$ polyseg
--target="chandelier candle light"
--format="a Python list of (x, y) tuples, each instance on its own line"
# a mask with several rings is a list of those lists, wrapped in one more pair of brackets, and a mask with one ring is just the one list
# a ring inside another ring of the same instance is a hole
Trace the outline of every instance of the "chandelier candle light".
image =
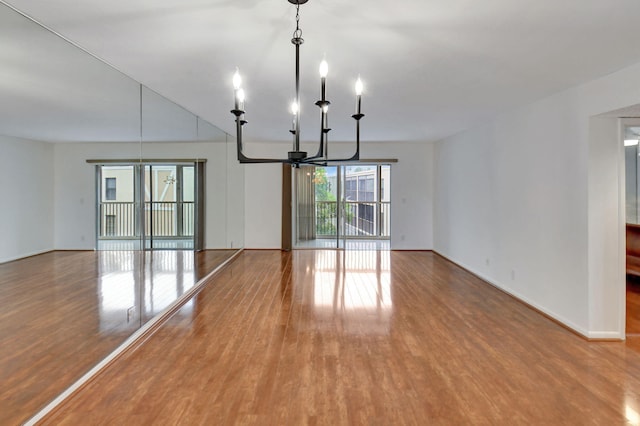
[(288, 163), (297, 167), (301, 165), (326, 165), (331, 162), (359, 162), (360, 136), (360, 120), (365, 116), (361, 112), (361, 97), (363, 90), (363, 84), (359, 76), (355, 85), (356, 99), (356, 113), (352, 116), (356, 121), (356, 150), (353, 156), (346, 158), (328, 158), (328, 134), (331, 129), (328, 126), (328, 111), (330, 103), (326, 98), (326, 80), (328, 73), (328, 66), (326, 59), (322, 61), (319, 68), (321, 83), (321, 99), (315, 103), (321, 110), (321, 126), (319, 148), (315, 155), (308, 156), (306, 151), (300, 151), (300, 97), (299, 93), (300, 85), (300, 47), (304, 42), (299, 24), (300, 17), (299, 13), (300, 5), (305, 4), (309, 0), (287, 0), (296, 6), (296, 27), (291, 41), (295, 48), (295, 100), (291, 106), (291, 112), (293, 116), (291, 133), (293, 137), (293, 150), (288, 152), (288, 157), (283, 159), (267, 158), (251, 158), (244, 155), (242, 140), (242, 128), (247, 122), (244, 118), (245, 93), (242, 87), (242, 81), (238, 68), (233, 76), (234, 98), (234, 109), (230, 111), (235, 117), (236, 125), (237, 155), (240, 163)]

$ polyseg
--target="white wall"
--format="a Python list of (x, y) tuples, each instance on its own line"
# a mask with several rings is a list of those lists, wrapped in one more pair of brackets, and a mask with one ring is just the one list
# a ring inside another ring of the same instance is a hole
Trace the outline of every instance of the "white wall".
[[(282, 164), (244, 164), (244, 188), (245, 222), (244, 226), (245, 248), (254, 249), (281, 249), (282, 195)], [(291, 144), (273, 144), (255, 143), (245, 147), (245, 153), (252, 157), (279, 158), (283, 155), (286, 156), (287, 149), (291, 149)]]
[(433, 246), (433, 216), (434, 168), (433, 159), (434, 145), (429, 143), (393, 143), (372, 143), (362, 147), (361, 158), (396, 158), (399, 162), (391, 164), (391, 248), (395, 250), (431, 250)]
[(619, 187), (620, 163), (618, 154), (621, 142), (611, 121), (593, 122), (592, 116), (640, 103), (640, 64), (507, 113), (481, 126), (438, 142), (435, 151), (435, 250), (543, 311), (586, 336), (607, 338), (624, 336), (624, 325), (620, 322), (622, 284), (618, 265), (622, 265), (620, 258), (620, 240), (609, 235), (619, 231)]
[[(140, 145), (136, 143), (90, 143), (54, 143), (55, 159), (55, 249), (95, 249), (95, 165), (86, 163), (86, 159), (134, 159), (140, 156)], [(206, 248), (227, 248), (227, 188), (226, 143), (143, 143), (142, 154), (144, 158), (206, 158), (206, 227), (205, 244)]]
[(31, 255), (49, 251), (54, 248), (53, 215), (53, 178), (54, 174), (53, 155), (53, 147), (46, 143), (9, 137), (0, 136), (0, 182), (2, 182), (2, 192), (0, 196), (0, 263)]
[[(361, 158), (366, 159), (384, 158), (395, 158), (399, 161), (391, 166), (391, 248), (396, 249), (431, 249), (433, 245), (432, 213), (433, 209), (433, 145), (424, 143), (401, 143), (397, 142), (385, 143), (378, 142), (372, 143), (363, 142), (361, 148)], [(280, 164), (272, 164), (260, 165), (250, 164), (245, 166), (245, 247), (250, 248), (281, 248), (281, 190), (282, 180)], [(255, 143), (247, 145), (247, 155), (277, 158), (284, 158), (291, 148), (290, 144), (276, 144)], [(354, 144), (342, 143), (331, 144), (331, 156), (349, 156)], [(318, 149), (314, 146), (305, 146), (309, 153)]]
[(250, 164), (244, 166), (245, 170), (245, 247), (252, 249), (277, 249), (281, 248), (282, 196), (282, 166), (278, 164)]

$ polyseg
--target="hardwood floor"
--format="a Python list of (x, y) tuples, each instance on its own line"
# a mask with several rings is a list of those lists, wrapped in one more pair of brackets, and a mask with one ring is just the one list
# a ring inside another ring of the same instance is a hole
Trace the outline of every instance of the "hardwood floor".
[(197, 253), (173, 251), (147, 253), (130, 251), (78, 252), (53, 252), (0, 265), (0, 425), (14, 425), (25, 421), (102, 359), (149, 319), (161, 311), (208, 273), (231, 256), (236, 250), (222, 250)]
[(631, 424), (640, 420), (640, 356), (637, 339), (625, 342), (587, 342), (442, 258), (429, 252), (350, 252), (305, 250), (286, 253), (277, 251), (245, 251), (210, 282), (196, 297), (158, 330), (145, 344), (118, 360), (43, 422), (47, 424), (260, 424), (492, 424)]

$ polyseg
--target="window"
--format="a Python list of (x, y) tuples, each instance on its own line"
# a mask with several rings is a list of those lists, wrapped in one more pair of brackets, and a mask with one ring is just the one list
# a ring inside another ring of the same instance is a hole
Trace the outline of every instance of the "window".
[(116, 178), (114, 177), (107, 177), (109, 178), (105, 178), (105, 200), (108, 201), (115, 201), (116, 199)]

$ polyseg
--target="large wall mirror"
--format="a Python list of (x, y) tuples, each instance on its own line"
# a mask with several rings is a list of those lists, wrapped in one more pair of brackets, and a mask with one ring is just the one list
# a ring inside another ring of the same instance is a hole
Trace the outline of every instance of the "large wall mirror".
[[(236, 161), (234, 140), (223, 131), (87, 53), (0, 2), (0, 178), (3, 183), (0, 213), (0, 321), (0, 425), (24, 422), (104, 358), (144, 324), (167, 307), (208, 272), (201, 265), (212, 265), (235, 249), (244, 246), (244, 171)], [(54, 271), (38, 271), (40, 257), (53, 255), (66, 261)], [(76, 287), (73, 294), (47, 288), (51, 276)], [(28, 282), (22, 281), (21, 263), (37, 275)], [(80, 293), (85, 294), (79, 306), (66, 306)], [(166, 285), (165, 275), (174, 277), (175, 285)]]

